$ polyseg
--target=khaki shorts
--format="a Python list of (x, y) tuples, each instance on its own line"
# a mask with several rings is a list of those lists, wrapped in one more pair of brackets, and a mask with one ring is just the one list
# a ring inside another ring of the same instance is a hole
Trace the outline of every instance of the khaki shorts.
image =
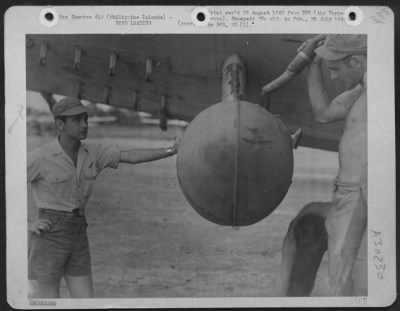
[(91, 274), (91, 264), (88, 239), (86, 230), (87, 224), (85, 217), (76, 217), (60, 215), (56, 213), (41, 210), (39, 217), (48, 219), (52, 224), (50, 231), (41, 233), (40, 235), (32, 234), (29, 244), (28, 251), (28, 276), (29, 280), (47, 281), (54, 281), (59, 280), (64, 276), (86, 276)]

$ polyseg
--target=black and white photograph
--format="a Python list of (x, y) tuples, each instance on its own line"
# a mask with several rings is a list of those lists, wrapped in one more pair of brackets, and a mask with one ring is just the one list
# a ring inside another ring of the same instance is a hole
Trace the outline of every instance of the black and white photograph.
[[(7, 219), (7, 223), (18, 221), (18, 228), (8, 229), (21, 235), (20, 245), (7, 250), (8, 264), (18, 257), (23, 266), (10, 265), (7, 277), (10, 291), (9, 304), (27, 308), (48, 307), (124, 306), (145, 307), (342, 306), (388, 305), (395, 296), (395, 234), (394, 150), (381, 140), (384, 134), (394, 132), (394, 116), (385, 117), (394, 108), (393, 81), (393, 48), (386, 58), (376, 56), (380, 32), (366, 16), (375, 14), (374, 9), (357, 8), (350, 12), (364, 17), (364, 26), (347, 25), (335, 11), (327, 11), (334, 19), (329, 26), (297, 26), (296, 12), (266, 7), (212, 7), (179, 7), (155, 14), (147, 7), (129, 10), (54, 8), (36, 11), (48, 25), (39, 29), (21, 28), (14, 43), (6, 43), (6, 93), (20, 92), (17, 102), (6, 101), (6, 139), (8, 167), (18, 167), (20, 177), (7, 180), (7, 197), (17, 198), (17, 189), (23, 189), (22, 202)], [(17, 71), (9, 72), (14, 65), (7, 62), (12, 46), (21, 47)], [(263, 32), (258, 23), (271, 21), (279, 17), (271, 30)], [(104, 24), (97, 31), (93, 27), (104, 20), (114, 23), (110, 32)], [(376, 289), (387, 286), (387, 295), (378, 297)], [(278, 32), (276, 24), (284, 25), (290, 16), (290, 26)], [(213, 25), (226, 24), (227, 30), (212, 29)], [(315, 298), (307, 305), (306, 297), (319, 297), (321, 304)], [(318, 17), (319, 11), (310, 7), (310, 13)], [(8, 14), (21, 14), (24, 9), (16, 9)], [(163, 26), (174, 21), (177, 28)], [(24, 288), (17, 294), (13, 293), (16, 287)]]

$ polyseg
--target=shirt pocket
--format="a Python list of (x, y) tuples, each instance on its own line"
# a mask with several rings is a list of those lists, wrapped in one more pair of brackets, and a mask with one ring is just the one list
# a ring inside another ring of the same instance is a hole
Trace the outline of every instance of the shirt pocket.
[(83, 177), (87, 180), (94, 180), (97, 176), (98, 172), (97, 171), (96, 166), (92, 161), (89, 165), (83, 168)]
[(83, 187), (84, 196), (87, 197), (89, 196), (93, 185), (98, 173), (96, 166), (94, 162), (93, 162), (88, 165), (83, 167), (81, 175), (81, 183)]
[(45, 179), (48, 189), (49, 194), (57, 201), (70, 201), (73, 199), (74, 183), (74, 175), (70, 173), (60, 172), (58, 173), (50, 174), (45, 177)]
[(57, 173), (59, 174), (50, 175), (46, 177), (46, 181), (50, 184), (61, 184), (67, 182), (74, 176), (71, 174), (61, 173)]

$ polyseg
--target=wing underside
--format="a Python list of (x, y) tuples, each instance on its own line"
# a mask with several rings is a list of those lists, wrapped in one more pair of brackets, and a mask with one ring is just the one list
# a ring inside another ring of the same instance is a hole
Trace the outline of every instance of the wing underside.
[[(94, 102), (146, 112), (158, 116), (166, 103), (166, 109), (169, 118), (190, 121), (201, 111), (221, 100), (221, 70), (224, 60), (232, 54), (238, 54), (244, 59), (247, 69), (247, 87), (245, 99), (254, 103), (264, 105), (264, 100), (261, 96), (261, 87), (280, 75), (294, 56), (300, 43), (311, 36), (304, 35), (252, 34), (238, 34), (230, 35), (222, 34), (204, 35), (170, 34), (166, 35), (138, 34), (133, 35), (111, 34), (81, 35), (67, 34), (63, 35), (26, 35), (26, 89), (51, 94), (74, 96)], [(303, 128), (304, 135), (299, 144), (310, 147), (331, 150), (336, 150), (343, 123), (339, 122), (331, 124), (318, 124), (313, 120), (307, 94), (304, 72), (287, 85), (272, 94), (269, 98), (271, 112), (280, 116), (291, 132), (299, 127)], [(332, 97), (341, 88), (334, 85), (331, 91)]]

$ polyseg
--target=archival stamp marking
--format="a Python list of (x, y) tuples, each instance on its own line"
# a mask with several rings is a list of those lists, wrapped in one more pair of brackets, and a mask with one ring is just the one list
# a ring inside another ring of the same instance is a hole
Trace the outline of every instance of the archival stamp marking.
[(57, 305), (56, 301), (48, 300), (36, 300), (31, 299), (29, 302), (30, 305), (35, 306), (50, 306), (52, 307)]
[(353, 301), (354, 305), (367, 305), (368, 303), (368, 297), (353, 297)]
[[(277, 9), (269, 8), (248, 8), (223, 9), (225, 8), (209, 8), (205, 15), (206, 19), (201, 22), (204, 27), (216, 29), (243, 28), (251, 28), (260, 25), (276, 24), (282, 22), (290, 22), (300, 24), (310, 23), (312, 24), (325, 23), (345, 22), (344, 13), (344, 8), (319, 8), (315, 9), (307, 8), (281, 8)], [(137, 12), (129, 13), (131, 12), (114, 13), (103, 11), (102, 13), (84, 14), (77, 12), (70, 14), (60, 14), (60, 19), (72, 22), (85, 23), (92, 22), (109, 24), (117, 26), (128, 27), (151, 26), (157, 24), (165, 26), (167, 22), (183, 28), (197, 27), (197, 23), (193, 22), (193, 19), (191, 15), (175, 17), (164, 13), (156, 12), (148, 14), (138, 14)]]
[(372, 253), (373, 268), (378, 279), (383, 280), (384, 278), (385, 273), (386, 269), (385, 259), (383, 251), (383, 236), (382, 232), (371, 230), (372, 241), (373, 245), (373, 255)]

